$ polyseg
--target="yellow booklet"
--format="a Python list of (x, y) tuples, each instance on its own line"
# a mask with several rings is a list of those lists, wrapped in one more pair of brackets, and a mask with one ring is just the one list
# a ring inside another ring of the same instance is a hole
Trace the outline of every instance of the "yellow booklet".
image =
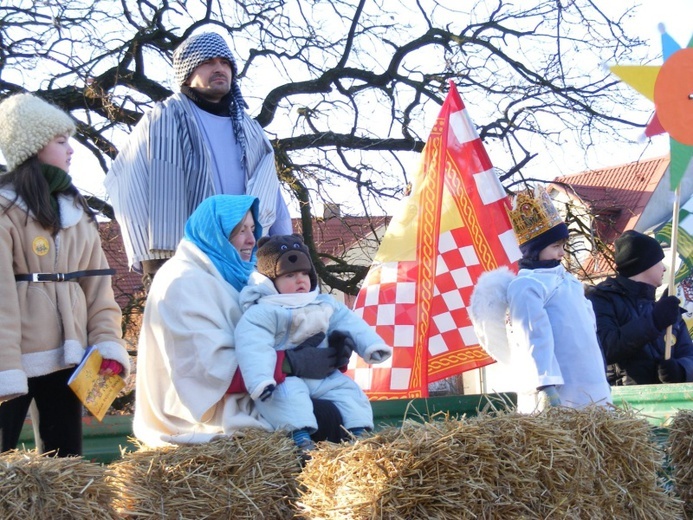
[(92, 346), (87, 350), (83, 359), (67, 382), (69, 386), (88, 410), (101, 422), (108, 409), (125, 385), (123, 378), (116, 375), (105, 376), (99, 374), (103, 358), (97, 349)]

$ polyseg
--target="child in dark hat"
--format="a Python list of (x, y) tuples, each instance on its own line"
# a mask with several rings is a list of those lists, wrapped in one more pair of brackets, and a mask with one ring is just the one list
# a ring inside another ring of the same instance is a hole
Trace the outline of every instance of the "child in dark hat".
[[(470, 315), (481, 344), (500, 363), (510, 367), (517, 379), (518, 407), (522, 412), (530, 412), (552, 406), (579, 408), (595, 403), (605, 406), (611, 402), (610, 389), (606, 379), (603, 359), (595, 332), (595, 321), (591, 306), (585, 298), (582, 284), (560, 264), (569, 232), (545, 190), (538, 187), (517, 194), (509, 216), (522, 253), (518, 274), (514, 275), (506, 268), (484, 273), (478, 280), (471, 300)], [(509, 317), (512, 339), (511, 345), (506, 335), (506, 310)]]
[(257, 272), (251, 275), (248, 285), (242, 290), (240, 300), (244, 313), (235, 331), (238, 362), (245, 384), (261, 415), (276, 429), (290, 430), (298, 447), (307, 452), (314, 447), (309, 435), (318, 427), (312, 411), (311, 397), (333, 401), (342, 415), (344, 426), (356, 436), (373, 427), (373, 416), (368, 398), (353, 380), (338, 370), (323, 380), (288, 377), (279, 386), (273, 376), (277, 351), (292, 349), (302, 346), (324, 347), (329, 339), (350, 342), (358, 354), (368, 363), (381, 363), (391, 356), (392, 350), (364, 321), (330, 296), (319, 293), (317, 276), (308, 250), (299, 234), (264, 237), (258, 241), (257, 260)]
[[(661, 246), (654, 238), (633, 230), (627, 230), (616, 240), (614, 258), (616, 265), (617, 276), (606, 279), (589, 292), (588, 297), (592, 302), (597, 319), (598, 334), (609, 368), (609, 379), (612, 384), (623, 385), (692, 382), (693, 378), (693, 345), (686, 324), (682, 321), (678, 297), (665, 295), (656, 300), (655, 295), (656, 289), (662, 285), (666, 268), (663, 263), (664, 253)], [(670, 359), (665, 359), (665, 332), (670, 325), (675, 342)]]

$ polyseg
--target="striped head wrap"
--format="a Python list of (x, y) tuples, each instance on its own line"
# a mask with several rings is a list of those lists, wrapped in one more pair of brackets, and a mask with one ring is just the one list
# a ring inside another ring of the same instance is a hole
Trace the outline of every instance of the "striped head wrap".
[(223, 37), (218, 33), (206, 32), (190, 36), (178, 46), (173, 55), (173, 65), (176, 83), (182, 86), (196, 68), (204, 61), (215, 58), (224, 58), (230, 60), (232, 71), (230, 110), (235, 134), (241, 146), (242, 152), (245, 159), (247, 145), (245, 136), (242, 131), (242, 121), (244, 109), (249, 107), (244, 99), (237, 80), (237, 66), (235, 58)]

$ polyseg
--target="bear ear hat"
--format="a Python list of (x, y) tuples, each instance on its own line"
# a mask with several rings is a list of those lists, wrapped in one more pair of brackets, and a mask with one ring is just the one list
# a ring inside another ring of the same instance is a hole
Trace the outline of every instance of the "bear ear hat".
[(270, 240), (270, 237), (268, 236), (262, 236), (257, 242), (257, 246), (258, 248)]

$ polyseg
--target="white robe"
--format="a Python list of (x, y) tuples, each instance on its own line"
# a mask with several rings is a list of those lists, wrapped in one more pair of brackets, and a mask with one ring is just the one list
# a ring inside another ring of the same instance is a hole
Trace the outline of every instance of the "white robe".
[[(521, 269), (516, 277), (505, 268), (485, 273), (479, 279), (475, 288), (470, 307), (470, 316), (481, 344), (498, 362), (506, 387), (495, 391), (516, 391), (518, 395), (518, 410), (522, 412), (534, 412), (538, 406), (536, 388), (553, 384), (557, 389), (563, 405), (574, 408), (581, 408), (593, 403), (605, 406), (612, 402), (609, 385), (606, 379), (604, 362), (596, 334), (596, 322), (591, 302), (585, 298), (582, 284), (560, 265), (553, 268)], [(509, 324), (504, 320), (507, 312)]]
[(139, 440), (151, 446), (160, 446), (172, 443), (195, 443), (206, 442), (220, 435), (230, 435), (242, 428), (260, 428), (270, 431), (272, 427), (258, 415), (248, 394), (226, 394), (227, 389), (237, 368), (234, 337), (235, 327), (242, 313), (238, 302), (239, 292), (226, 282), (205, 254), (191, 242), (182, 240), (175, 254), (158, 272), (152, 284), (145, 310), (138, 348), (134, 433)]

